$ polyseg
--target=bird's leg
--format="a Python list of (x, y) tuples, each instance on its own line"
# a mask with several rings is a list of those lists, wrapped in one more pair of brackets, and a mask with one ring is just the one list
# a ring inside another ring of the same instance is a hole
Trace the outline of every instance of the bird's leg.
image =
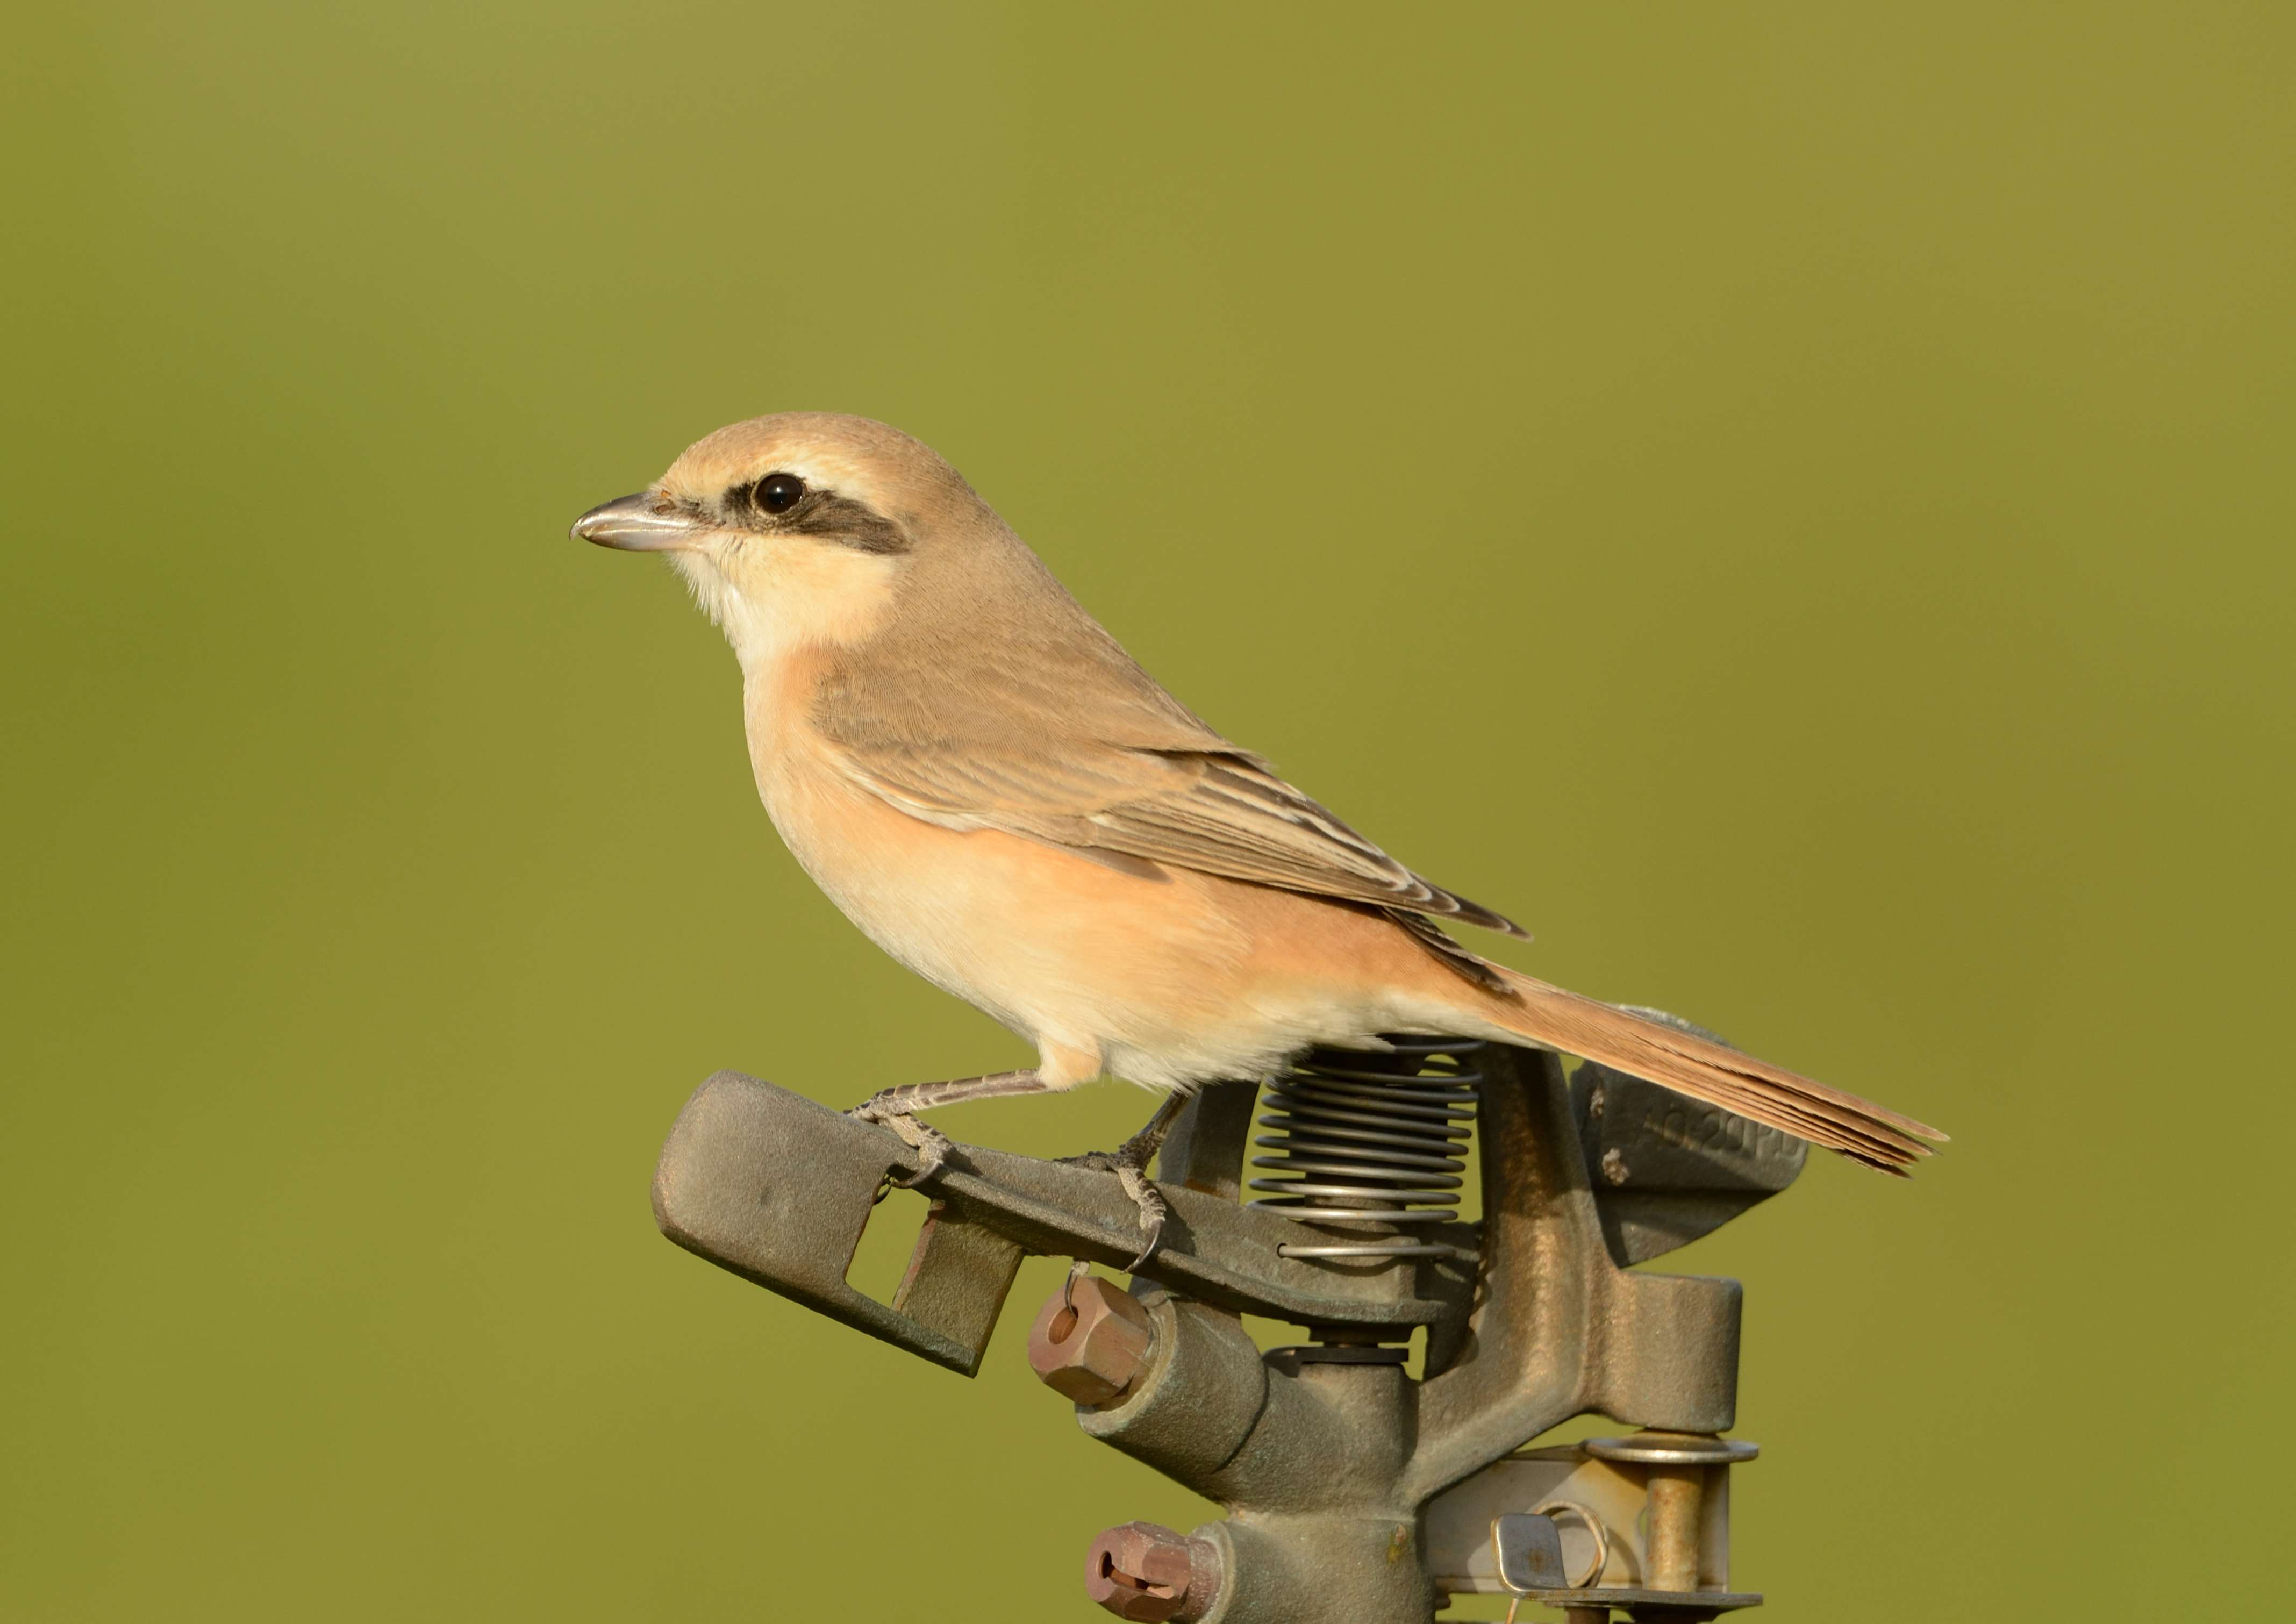
[(903, 1188), (914, 1187), (939, 1170), (952, 1145), (946, 1135), (915, 1120), (916, 1111), (952, 1103), (1049, 1091), (1049, 1087), (1035, 1069), (964, 1079), (903, 1085), (883, 1089), (846, 1113), (860, 1120), (886, 1126), (918, 1153), (919, 1169), (909, 1179), (891, 1181)]
[(1127, 1267), (1136, 1273), (1152, 1259), (1160, 1244), (1168, 1210), (1167, 1203), (1146, 1177), (1147, 1167), (1161, 1147), (1190, 1095), (1177, 1089), (1167, 1095), (1147, 1123), (1113, 1152), (1095, 1152), (1062, 1160), (1074, 1165), (1115, 1173), (1123, 1189), (1138, 1209), (1140, 1226), (1145, 1238), (1142, 1250)]

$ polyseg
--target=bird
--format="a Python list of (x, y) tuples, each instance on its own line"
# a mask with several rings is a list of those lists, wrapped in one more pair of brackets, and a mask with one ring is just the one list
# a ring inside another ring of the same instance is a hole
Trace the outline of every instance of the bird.
[(922, 442), (878, 421), (838, 413), (786, 412), (733, 423), (694, 442), (649, 487), (584, 513), (571, 535), (608, 548), (662, 554), (729, 642), (741, 668), (748, 754), (764, 809), (802, 869), (870, 940), (926, 980), (978, 1007), (1034, 1046), (1037, 1064), (991, 1075), (888, 1087), (852, 1109), (916, 1150), (915, 1185), (934, 1177), (953, 1147), (916, 1113), (957, 1101), (1062, 1091), (1110, 1076), (1164, 1094), (1155, 1119), (1116, 1152), (1081, 1159), (1120, 1176), (1154, 1248), (1163, 1214), (1145, 1168), (1180, 1102), (1213, 1081), (1270, 1078), (1313, 1046), (1383, 1051), (1399, 1035), (1480, 1038), (1590, 1059), (1900, 1176), (1946, 1135), (1912, 1118), (1741, 1052), (1652, 1013), (1584, 997), (1482, 957), (1447, 932), (1456, 924), (1525, 938), (1514, 922), (1416, 874), (1180, 702), (1135, 661), (953, 466)]

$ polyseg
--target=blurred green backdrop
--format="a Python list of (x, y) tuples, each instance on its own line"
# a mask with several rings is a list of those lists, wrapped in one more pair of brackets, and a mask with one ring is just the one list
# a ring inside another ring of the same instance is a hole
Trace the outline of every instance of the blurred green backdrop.
[[(1174, 690), (1411, 862), (1529, 923), (1518, 964), (1599, 995), (1660, 1004), (1952, 1128), (1954, 1146), (1908, 1187), (1824, 1161), (1792, 1193), (1669, 1263), (1748, 1284), (1738, 1574), (1794, 1620), (2079, 1617), (2202, 1591), (2210, 1618), (2283, 1618), (2289, 1357), (2287, 1019), (2295, 14), (2283, 5), (1390, 9), (465, 4), (102, 4), (20, 17), (7, 62), (6, 829), (0, 1615), (11, 1620), (796, 1619), (875, 1610), (955, 1620), (1082, 1620), (1078, 1555), (1103, 1525), (1206, 1510), (1078, 1433), (1004, 1333), (972, 1385), (812, 1317), (663, 1244), (645, 1207), (658, 1141), (700, 1078), (734, 1064), (843, 1104), (883, 1084), (1015, 1064), (1016, 1041), (878, 956), (780, 851), (748, 783), (731, 657), (663, 570), (568, 540), (566, 524), (726, 420), (800, 406), (882, 415), (942, 448)], [(957, 1134), (1049, 1154), (1110, 1142), (1144, 1103), (1110, 1089), (951, 1114)]]

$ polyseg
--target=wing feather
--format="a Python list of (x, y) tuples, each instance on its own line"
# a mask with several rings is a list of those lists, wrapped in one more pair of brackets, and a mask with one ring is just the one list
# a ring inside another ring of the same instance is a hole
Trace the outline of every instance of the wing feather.
[(1165, 691), (1022, 550), (997, 555), (1016, 576), (1013, 590), (970, 597), (962, 612), (898, 628), (869, 659), (849, 658), (822, 673), (809, 712), (814, 728), (856, 783), (918, 817), (952, 828), (992, 828), (1070, 849), (1205, 872), (1236, 880), (1523, 934), (1513, 923), (1417, 875), (1275, 772), (1266, 760), (1226, 740)]
[(882, 799), (936, 824), (960, 828), (994, 828), (1054, 845), (1099, 850), (1269, 886), (1460, 921), (1520, 936), (1513, 922), (1415, 874), (1320, 805), (1240, 751), (1136, 750), (1099, 742), (1090, 749), (989, 750), (976, 741), (949, 750), (868, 750), (842, 746), (849, 775)]

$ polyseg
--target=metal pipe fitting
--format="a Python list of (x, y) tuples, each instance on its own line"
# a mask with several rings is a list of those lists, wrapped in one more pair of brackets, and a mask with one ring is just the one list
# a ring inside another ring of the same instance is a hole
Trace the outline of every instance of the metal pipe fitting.
[(1103, 1406), (1124, 1393), (1147, 1363), (1155, 1340), (1147, 1312), (1136, 1299), (1102, 1277), (1083, 1275), (1070, 1279), (1046, 1302), (1031, 1329), (1027, 1350), (1031, 1368), (1042, 1382), (1079, 1406)]
[(1078, 1413), (1082, 1430), (1144, 1461), (1163, 1474), (1211, 1497), (1229, 1497), (1221, 1475), (1260, 1425), (1268, 1402), (1268, 1376), (1259, 1349), (1235, 1316), (1153, 1290), (1142, 1301), (1154, 1332), (1148, 1360), (1118, 1400)]
[(1218, 1601), (1221, 1586), (1221, 1554), (1209, 1539), (1186, 1537), (1161, 1525), (1136, 1521), (1101, 1533), (1088, 1549), (1086, 1565), (1086, 1597), (1118, 1617), (1147, 1624), (1192, 1624), (1210, 1612)]
[(1346, 1511), (1374, 1516), (1415, 1515), (1415, 1504), (1397, 1496), (1394, 1483), (1411, 1449), (1408, 1381), (1401, 1366), (1390, 1362), (1297, 1363), (1280, 1350), (1264, 1356), (1235, 1316), (1152, 1290), (1142, 1300), (1154, 1330), (1152, 1354), (1119, 1400), (1078, 1412), (1082, 1428), (1209, 1498), (1267, 1513)]

